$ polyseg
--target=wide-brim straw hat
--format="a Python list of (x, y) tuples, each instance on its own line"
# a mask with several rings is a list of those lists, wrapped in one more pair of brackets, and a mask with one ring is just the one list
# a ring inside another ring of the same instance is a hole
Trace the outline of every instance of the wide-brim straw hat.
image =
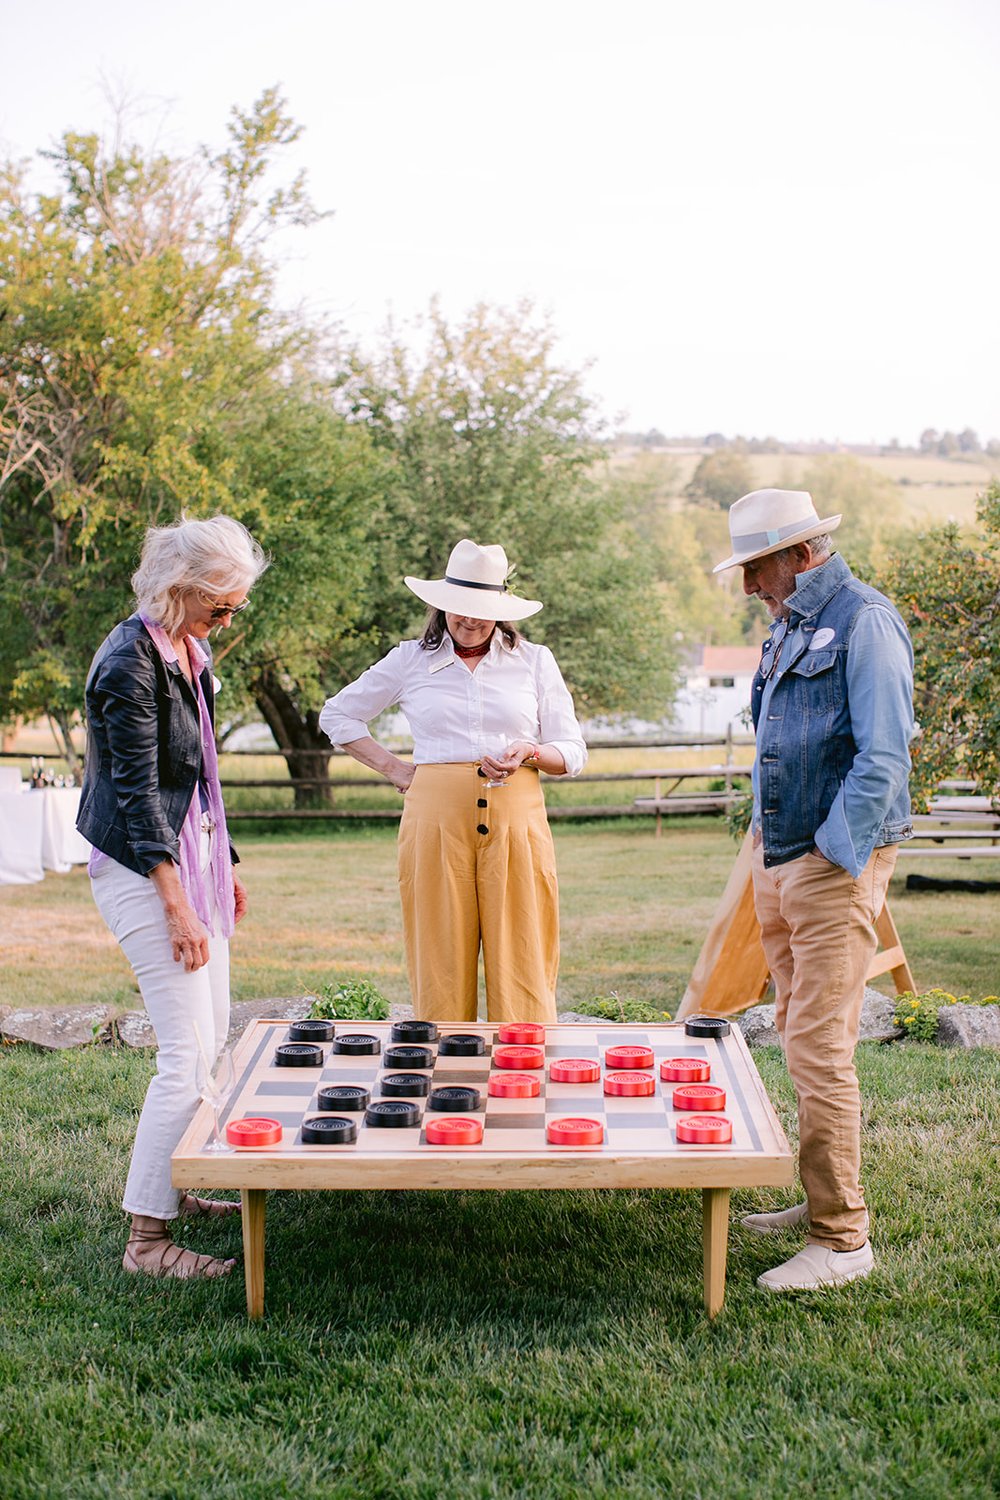
[(540, 601), (524, 599), (507, 591), (507, 580), (511, 570), (504, 549), (498, 545), (481, 546), (467, 538), (456, 543), (449, 557), (445, 578), (428, 581), (406, 575), (404, 582), (423, 602), (446, 612), (484, 620), (511, 621), (523, 619), (538, 612), (543, 606)]
[(763, 489), (749, 493), (733, 503), (729, 511), (729, 521), (732, 555), (714, 567), (714, 573), (763, 557), (797, 543), (834, 530), (842, 520), (841, 514), (824, 518), (818, 517), (810, 492), (776, 489)]

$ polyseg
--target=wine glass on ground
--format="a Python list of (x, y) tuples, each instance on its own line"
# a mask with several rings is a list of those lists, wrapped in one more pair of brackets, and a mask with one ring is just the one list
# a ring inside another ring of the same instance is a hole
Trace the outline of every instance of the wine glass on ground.
[(199, 1048), (196, 1066), (196, 1082), (200, 1098), (212, 1108), (214, 1123), (213, 1139), (203, 1148), (210, 1153), (230, 1153), (235, 1149), (222, 1138), (219, 1115), (235, 1089), (235, 1072), (232, 1053), (227, 1048), (221, 1052), (214, 1066), (210, 1065), (203, 1051)]

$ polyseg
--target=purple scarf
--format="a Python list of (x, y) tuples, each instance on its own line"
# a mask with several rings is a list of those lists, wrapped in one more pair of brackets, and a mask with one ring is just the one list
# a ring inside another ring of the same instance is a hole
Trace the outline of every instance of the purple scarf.
[[(203, 875), (200, 856), (202, 812), (197, 784), (179, 836), (179, 873), (181, 884), (195, 912), (210, 934), (214, 936), (212, 894), (223, 937), (228, 939), (235, 929), (235, 898), (227, 827), (220, 786), (214, 731), (199, 677), (209, 658), (194, 638), (187, 636), (187, 644), (198, 707), (203, 763), (203, 779), (207, 788), (208, 808), (214, 827), (210, 865)], [(163, 627), (140, 613), (140, 618), (165, 663), (177, 663), (178, 653)]]

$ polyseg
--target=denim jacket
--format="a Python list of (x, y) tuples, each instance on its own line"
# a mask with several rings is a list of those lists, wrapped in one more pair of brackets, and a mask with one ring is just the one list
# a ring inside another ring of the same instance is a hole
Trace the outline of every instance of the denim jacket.
[(910, 742), (914, 733), (912, 648), (902, 619), (887, 597), (857, 579), (836, 552), (827, 561), (798, 575), (783, 641), (780, 621), (773, 624), (752, 687), (752, 710), (756, 736), (756, 758), (753, 771), (754, 823), (762, 832), (766, 867), (797, 859), (815, 846), (832, 862), (859, 876), (875, 847), (900, 841), (912, 835), (908, 783)]

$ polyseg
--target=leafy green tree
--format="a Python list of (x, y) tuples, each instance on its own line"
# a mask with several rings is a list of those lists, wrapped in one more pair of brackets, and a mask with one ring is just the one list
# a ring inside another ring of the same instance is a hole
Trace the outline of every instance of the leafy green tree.
[(856, 573), (868, 579), (886, 559), (889, 547), (897, 543), (906, 527), (906, 516), (900, 489), (896, 482), (848, 453), (821, 456), (803, 472), (800, 487), (810, 492), (819, 515), (843, 514), (843, 522), (834, 534), (834, 543)]
[[(364, 432), (351, 430), (309, 372), (315, 361), (314, 334), (273, 311), (274, 266), (268, 243), (276, 230), (315, 219), (299, 178), (289, 188), (269, 187), (269, 170), (298, 134), (273, 88), (249, 112), (232, 111), (226, 149), (195, 161), (174, 159), (130, 146), (105, 147), (95, 135), (67, 134), (54, 154), (61, 187), (52, 195), (30, 194), (22, 170), (8, 165), (0, 183), (0, 720), (45, 712), (54, 720), (71, 759), (71, 717), (81, 704), (89, 656), (105, 632), (130, 607), (129, 581), (147, 525), (223, 510), (246, 521), (276, 559), (240, 629), (239, 675), (227, 672), (223, 709), (236, 709), (255, 696), (288, 754), (311, 745), (303, 694), (315, 701), (323, 665), (354, 632), (353, 601), (367, 574), (358, 515), (370, 503), (377, 462)], [(273, 708), (282, 695), (301, 700), (298, 720)]]
[(727, 510), (733, 502), (754, 489), (755, 485), (753, 469), (744, 454), (729, 447), (716, 450), (702, 457), (686, 490), (689, 497), (696, 500), (708, 500)]
[(1000, 485), (994, 483), (978, 502), (979, 533), (966, 540), (954, 523), (908, 539), (905, 548), (892, 555), (880, 582), (906, 619), (914, 645), (916, 712), (921, 731), (912, 748), (914, 766), (912, 785), (921, 811), (941, 779), (970, 777), (996, 802), (1000, 797)]
[(672, 698), (674, 651), (669, 618), (659, 594), (657, 549), (632, 508), (630, 493), (602, 475), (603, 450), (597, 441), (593, 410), (577, 375), (554, 361), (552, 332), (525, 304), (510, 311), (479, 306), (455, 328), (433, 306), (420, 357), (396, 339), (373, 362), (356, 355), (341, 398), (353, 421), (362, 424), (394, 471), (369, 533), (374, 570), (368, 607), (358, 622), (359, 634), (376, 638), (382, 651), (420, 628), (423, 609), (400, 583), (404, 574), (439, 577), (453, 544), (463, 536), (503, 545), (516, 568), (515, 591), (545, 601), (545, 610), (525, 624), (527, 634), (553, 647), (581, 714), (663, 713)]

